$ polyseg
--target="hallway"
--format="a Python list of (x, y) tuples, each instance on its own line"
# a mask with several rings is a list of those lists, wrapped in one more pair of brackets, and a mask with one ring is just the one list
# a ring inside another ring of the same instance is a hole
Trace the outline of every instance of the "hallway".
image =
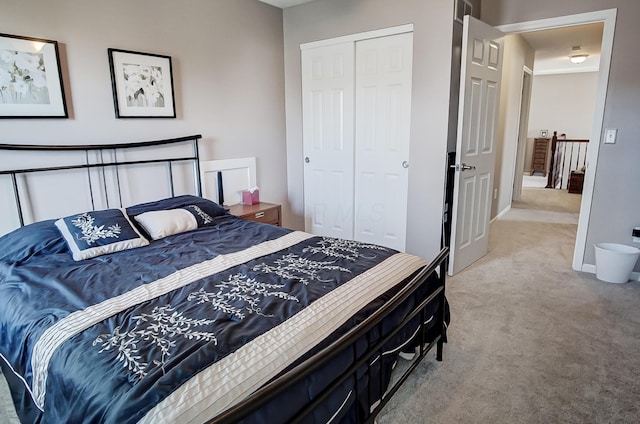
[[(580, 204), (582, 196), (579, 194), (568, 193), (567, 190), (560, 190), (540, 188), (528, 188), (523, 188), (521, 200), (513, 202), (511, 210), (507, 213), (508, 219), (552, 223), (577, 224), (580, 210)], [(573, 236), (575, 240), (575, 230)]]

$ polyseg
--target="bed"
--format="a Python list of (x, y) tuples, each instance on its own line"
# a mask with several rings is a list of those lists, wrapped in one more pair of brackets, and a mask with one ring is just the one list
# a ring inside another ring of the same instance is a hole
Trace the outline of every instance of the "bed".
[[(159, 159), (123, 160), (128, 154), (99, 155), (99, 163), (3, 170), (12, 182), (21, 227), (0, 239), (0, 362), (13, 394), (18, 414), (23, 422), (266, 422), (370, 422), (432, 347), (441, 361), (449, 313), (444, 293), (447, 249), (429, 264), (420, 258), (375, 245), (330, 238), (239, 219), (214, 202), (202, 197), (198, 135), (173, 139), (117, 145), (74, 146), (50, 150), (85, 149), (87, 159), (100, 149), (124, 150), (180, 143), (192, 144), (192, 154)], [(116, 204), (103, 209), (79, 210), (71, 215), (24, 224), (24, 174), (85, 169), (89, 180), (109, 168), (118, 180), (125, 167), (165, 162), (170, 170), (187, 161), (193, 165), (193, 194), (176, 194), (171, 170), (171, 197), (124, 207), (119, 187)], [(400, 355), (417, 357), (402, 376), (394, 375), (392, 369)], [(4, 145), (1, 149), (38, 150), (44, 147)]]

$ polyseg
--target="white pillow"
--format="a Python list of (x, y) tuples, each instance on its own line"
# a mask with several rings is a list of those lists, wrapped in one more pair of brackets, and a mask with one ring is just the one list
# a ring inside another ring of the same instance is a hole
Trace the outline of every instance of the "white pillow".
[(171, 235), (193, 230), (198, 228), (198, 222), (192, 213), (184, 209), (170, 209), (172, 210), (150, 211), (133, 217), (144, 229), (152, 239), (157, 240)]

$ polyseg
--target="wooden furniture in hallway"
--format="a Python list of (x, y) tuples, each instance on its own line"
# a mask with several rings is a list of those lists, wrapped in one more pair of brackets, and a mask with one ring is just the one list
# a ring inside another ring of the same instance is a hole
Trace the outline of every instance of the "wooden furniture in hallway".
[(534, 143), (531, 166), (530, 175), (532, 175), (537, 171), (541, 171), (546, 178), (547, 175), (547, 166), (548, 148), (549, 138), (535, 138)]
[(584, 172), (576, 171), (571, 171), (570, 177), (568, 185), (568, 193), (582, 194), (583, 189), (584, 177)]

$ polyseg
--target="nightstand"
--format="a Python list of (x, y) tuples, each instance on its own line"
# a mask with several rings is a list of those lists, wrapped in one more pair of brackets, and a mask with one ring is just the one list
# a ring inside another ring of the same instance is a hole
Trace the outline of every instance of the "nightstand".
[(230, 206), (229, 213), (240, 218), (262, 223), (281, 226), (281, 205), (263, 202), (253, 205), (248, 205), (238, 204)]

